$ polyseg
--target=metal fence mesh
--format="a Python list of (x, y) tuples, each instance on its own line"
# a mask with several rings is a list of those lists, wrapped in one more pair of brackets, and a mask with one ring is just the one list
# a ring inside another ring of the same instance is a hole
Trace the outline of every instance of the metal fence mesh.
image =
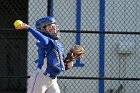
[[(13, 22), (17, 19), (20, 19), (26, 22), (34, 28), (35, 21), (39, 18), (45, 16), (50, 15), (54, 16), (61, 32), (61, 38), (60, 40), (64, 47), (65, 51), (65, 56), (71, 46), (77, 43), (82, 45), (86, 49), (86, 54), (79, 59), (75, 62), (75, 66), (71, 69), (60, 74), (58, 78), (58, 83), (60, 87), (62, 93), (139, 93), (140, 89), (140, 70), (140, 48), (140, 32), (140, 21), (139, 23), (140, 15), (140, 5), (140, 1), (136, 0), (105, 0), (105, 4), (105, 10), (100, 10), (101, 7), (100, 4), (103, 0), (20, 0), (11, 0), (13, 1), (5, 0), (1, 0), (0, 13), (1, 13), (0, 18), (0, 44), (1, 42), (0, 51), (0, 71), (0, 93), (26, 93), (26, 80), (30, 75), (36, 68), (34, 61), (37, 59), (37, 48), (35, 44), (36, 40), (29, 32), (25, 31), (16, 31), (13, 26)], [(105, 11), (104, 23), (105, 27), (105, 33), (100, 33), (101, 24), (100, 13)], [(101, 35), (104, 36), (104, 43), (100, 42)], [(100, 72), (104, 72), (104, 77), (100, 77)], [(101, 47), (100, 45), (104, 46), (104, 51), (101, 51)], [(101, 53), (104, 53), (104, 57), (100, 58)], [(104, 64), (99, 63), (104, 60)], [(100, 67), (103, 68), (105, 69), (100, 69)]]

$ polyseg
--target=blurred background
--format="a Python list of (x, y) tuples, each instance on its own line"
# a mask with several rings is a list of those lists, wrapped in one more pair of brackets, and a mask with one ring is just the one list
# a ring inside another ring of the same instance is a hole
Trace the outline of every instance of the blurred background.
[(73, 69), (63, 72), (58, 78), (58, 83), (60, 87), (62, 93), (139, 93), (140, 89), (140, 48), (140, 11), (140, 0), (0, 0), (0, 93), (26, 93), (27, 80), (30, 76), (30, 75), (36, 68), (34, 61), (38, 58), (37, 55), (37, 48), (35, 44), (36, 40), (28, 31), (24, 30), (15, 30), (13, 23), (17, 19), (21, 20), (26, 23), (35, 28), (35, 24), (36, 20), (42, 17), (49, 16), (53, 16), (56, 20), (60, 30), (61, 34), (61, 38), (60, 40), (64, 47), (65, 51), (65, 56), (68, 51), (73, 44), (78, 44), (83, 46), (87, 52), (86, 54), (77, 60), (75, 62)]

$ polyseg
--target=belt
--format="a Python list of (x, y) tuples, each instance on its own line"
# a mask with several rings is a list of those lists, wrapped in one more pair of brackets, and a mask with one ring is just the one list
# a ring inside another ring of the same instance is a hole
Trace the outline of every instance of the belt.
[(42, 73), (46, 76), (51, 77), (49, 78), (55, 79), (57, 77), (54, 75), (50, 74), (46, 72)]

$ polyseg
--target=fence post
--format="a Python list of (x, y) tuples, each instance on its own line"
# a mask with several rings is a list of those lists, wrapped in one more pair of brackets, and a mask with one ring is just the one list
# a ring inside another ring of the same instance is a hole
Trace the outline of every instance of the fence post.
[[(105, 44), (103, 43), (105, 43), (104, 34), (100, 33), (99, 38), (99, 77), (104, 77), (104, 48)], [(100, 0), (100, 7), (99, 5), (100, 9), (100, 24), (99, 22), (100, 26), (100, 32), (104, 32), (105, 30), (105, 0)], [(104, 80), (99, 80), (99, 93), (104, 93)]]

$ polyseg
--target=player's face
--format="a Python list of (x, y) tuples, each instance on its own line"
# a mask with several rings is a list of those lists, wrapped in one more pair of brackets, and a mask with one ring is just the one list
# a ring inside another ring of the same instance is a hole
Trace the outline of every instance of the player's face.
[(50, 24), (46, 26), (46, 30), (49, 31), (50, 34), (56, 34), (58, 30), (57, 27), (57, 25), (55, 24)]

